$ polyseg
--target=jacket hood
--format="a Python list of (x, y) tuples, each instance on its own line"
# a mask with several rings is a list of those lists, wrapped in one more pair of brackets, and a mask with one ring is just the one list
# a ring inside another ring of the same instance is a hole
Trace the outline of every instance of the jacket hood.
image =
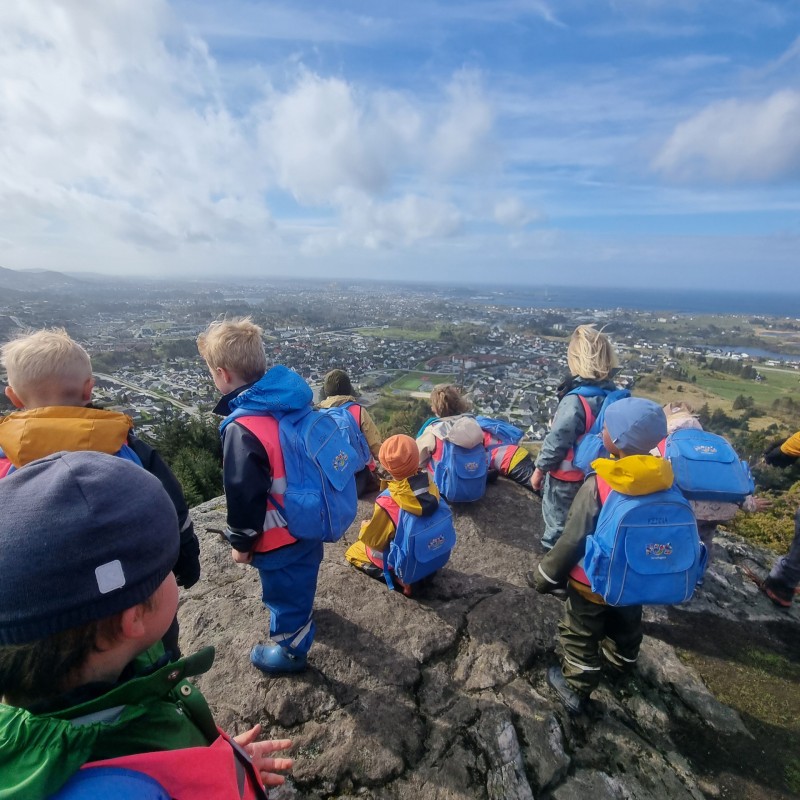
[(333, 395), (335, 396), (330, 396), (319, 402), (318, 405), (321, 408), (339, 407), (349, 402), (356, 402), (356, 398), (351, 395)]
[(456, 445), (467, 448), (471, 448), (483, 443), (483, 431), (473, 415), (465, 414), (440, 419), (429, 426), (429, 430), (438, 438), (449, 441)]
[(303, 409), (311, 405), (313, 398), (312, 390), (300, 375), (282, 365), (276, 365), (266, 372), (264, 376), (249, 388), (231, 400), (229, 404), (231, 409), (267, 413), (293, 411)]
[(674, 481), (673, 471), (669, 460), (649, 455), (632, 455), (619, 459), (596, 459), (591, 465), (597, 475), (608, 483), (612, 490), (631, 496), (639, 496), (669, 489)]
[(426, 471), (421, 471), (406, 479), (390, 481), (388, 488), (391, 496), (402, 509), (416, 516), (429, 516), (437, 510), (440, 496), (438, 489)]
[(126, 442), (133, 425), (131, 418), (123, 413), (83, 407), (53, 406), (11, 413), (0, 420), (0, 447), (15, 467), (19, 468), (33, 461), (60, 451), (97, 451), (108, 454), (116, 454)]

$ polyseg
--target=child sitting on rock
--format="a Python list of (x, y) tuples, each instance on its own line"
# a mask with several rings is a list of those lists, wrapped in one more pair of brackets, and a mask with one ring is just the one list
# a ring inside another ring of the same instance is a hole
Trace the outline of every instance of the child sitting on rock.
[(592, 465), (596, 472), (587, 477), (575, 497), (562, 536), (544, 557), (533, 575), (536, 591), (546, 594), (567, 585), (565, 610), (560, 625), (561, 666), (552, 666), (546, 677), (569, 712), (577, 714), (582, 712), (591, 693), (599, 683), (603, 661), (621, 673), (635, 667), (642, 638), (642, 605), (611, 606), (591, 590), (583, 565), (587, 537), (595, 531), (603, 503), (599, 484), (601, 480), (613, 491), (627, 495), (645, 495), (667, 489), (673, 485), (673, 474), (669, 461), (648, 454), (667, 434), (667, 424), (664, 412), (658, 404), (643, 398), (627, 398), (611, 404), (605, 412), (604, 445), (613, 458), (595, 460)]
[[(427, 471), (419, 467), (419, 452), (414, 439), (407, 435), (399, 434), (390, 437), (383, 443), (379, 454), (380, 462), (391, 476), (387, 489), (377, 497), (371, 519), (362, 523), (358, 540), (347, 549), (345, 557), (352, 565), (379, 580), (384, 579), (384, 564), (390, 545), (395, 537), (400, 513), (407, 513), (416, 517), (430, 517), (446, 510), (449, 523), (448, 537), (451, 548), (455, 534), (446, 504)], [(395, 576), (395, 580), (406, 594), (410, 594), (410, 584)]]
[(277, 785), (285, 780), (274, 771), (290, 769), (292, 760), (271, 755), (292, 745), (288, 740), (256, 742), (260, 725), (232, 740), (217, 728), (205, 699), (188, 678), (207, 672), (214, 659), (213, 647), (170, 663), (160, 642), (178, 607), (178, 591), (172, 569), (179, 551), (179, 533), (175, 507), (157, 479), (137, 465), (110, 455), (94, 452), (62, 452), (32, 462), (0, 482), (0, 730), (0, 795), (11, 800), (40, 800), (64, 797), (267, 798), (262, 784)]
[(376, 475), (376, 466), (381, 444), (380, 434), (371, 416), (365, 407), (359, 403), (354, 389), (347, 373), (340, 369), (333, 369), (324, 376), (318, 407), (322, 409), (345, 406), (355, 419), (368, 445), (372, 458), (363, 469), (356, 473), (356, 487), (358, 497), (377, 490), (379, 486), (379, 481)]

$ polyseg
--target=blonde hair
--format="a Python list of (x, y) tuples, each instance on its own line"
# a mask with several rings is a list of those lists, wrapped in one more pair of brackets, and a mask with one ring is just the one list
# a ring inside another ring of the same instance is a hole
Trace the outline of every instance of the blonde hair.
[(198, 351), (212, 370), (220, 367), (234, 373), (240, 378), (248, 382), (256, 381), (265, 374), (267, 366), (262, 337), (262, 329), (252, 321), (250, 317), (214, 321), (197, 338)]
[(471, 404), (466, 398), (462, 396), (459, 390), (455, 385), (449, 384), (438, 384), (433, 388), (430, 398), (431, 409), (437, 417), (446, 417), (455, 416), (466, 412), (470, 410)]
[(83, 391), (87, 381), (92, 378), (91, 360), (86, 350), (69, 336), (64, 328), (53, 328), (20, 335), (0, 348), (0, 363), (6, 370), (8, 384), (23, 402), (34, 397), (47, 397), (52, 401), (60, 401), (64, 405), (83, 401)]
[(569, 341), (567, 356), (569, 370), (575, 376), (590, 380), (603, 380), (609, 377), (618, 364), (617, 358), (609, 338), (591, 325), (581, 325), (576, 328)]

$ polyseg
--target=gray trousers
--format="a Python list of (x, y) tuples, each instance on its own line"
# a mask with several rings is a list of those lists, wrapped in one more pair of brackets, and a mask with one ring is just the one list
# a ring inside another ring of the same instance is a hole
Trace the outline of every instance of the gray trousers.
[(562, 534), (568, 513), (574, 499), (583, 481), (563, 481), (553, 477), (548, 473), (545, 477), (542, 495), (542, 514), (545, 527), (541, 542), (546, 549), (551, 549)]
[(795, 530), (794, 537), (787, 554), (779, 558), (774, 564), (770, 573), (770, 578), (790, 591), (794, 590), (800, 583), (800, 508), (795, 515)]

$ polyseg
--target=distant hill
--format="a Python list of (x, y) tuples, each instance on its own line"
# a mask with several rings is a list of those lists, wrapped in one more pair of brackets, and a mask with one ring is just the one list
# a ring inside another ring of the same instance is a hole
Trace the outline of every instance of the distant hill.
[(73, 288), (83, 283), (78, 279), (53, 270), (13, 270), (0, 267), (0, 290), (11, 291), (34, 291)]

